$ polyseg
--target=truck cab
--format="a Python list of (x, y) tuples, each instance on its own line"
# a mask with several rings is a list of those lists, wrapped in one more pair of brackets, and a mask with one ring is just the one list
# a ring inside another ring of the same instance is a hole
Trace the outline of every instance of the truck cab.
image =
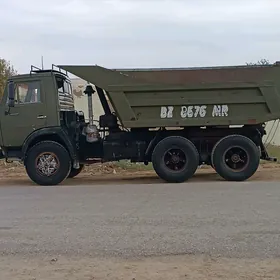
[[(36, 67), (32, 66), (29, 74), (19, 75), (11, 77), (7, 82), (1, 102), (0, 107), (0, 135), (1, 157), (7, 160), (18, 160), (26, 164), (27, 153), (31, 147), (45, 140), (60, 143), (70, 151), (73, 158), (75, 158), (75, 145), (71, 138), (71, 133), (76, 127), (75, 123), (78, 114), (80, 124), (84, 121), (83, 112), (75, 112), (74, 102), (71, 83), (67, 73), (60, 69), (56, 70), (54, 64), (51, 70), (42, 70)], [(80, 168), (74, 161), (74, 171)], [(71, 125), (73, 125), (73, 129), (71, 131)]]
[[(59, 127), (61, 118), (60, 112), (65, 111), (70, 111), (74, 112), (74, 103), (72, 93), (71, 83), (67, 76), (57, 71), (52, 71), (32, 70), (29, 74), (14, 76), (9, 80), (5, 89), (0, 108), (1, 120), (1, 147), (9, 153), (10, 151), (19, 152), (22, 145), (29, 135), (38, 130), (49, 127)], [(8, 93), (10, 87), (10, 93), (10, 100)]]

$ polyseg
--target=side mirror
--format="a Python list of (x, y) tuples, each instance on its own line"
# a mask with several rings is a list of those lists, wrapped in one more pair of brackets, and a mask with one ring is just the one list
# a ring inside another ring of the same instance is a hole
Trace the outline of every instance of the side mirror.
[(12, 81), (10, 81), (8, 85), (8, 105), (9, 107), (13, 107), (15, 106), (15, 102), (14, 97), (15, 99), (15, 93), (14, 82)]

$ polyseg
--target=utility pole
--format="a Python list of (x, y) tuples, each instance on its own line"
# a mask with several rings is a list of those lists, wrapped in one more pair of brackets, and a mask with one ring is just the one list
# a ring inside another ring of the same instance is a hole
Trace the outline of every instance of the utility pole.
[(44, 70), (44, 67), (43, 56), (41, 56), (41, 60), (42, 70)]

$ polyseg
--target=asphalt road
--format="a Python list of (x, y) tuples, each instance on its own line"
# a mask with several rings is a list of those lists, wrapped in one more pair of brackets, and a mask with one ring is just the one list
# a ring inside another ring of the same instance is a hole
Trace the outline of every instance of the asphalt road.
[(75, 256), (116, 256), (127, 257), (189, 254), (205, 254), (214, 256), (233, 257), (280, 257), (280, 183), (272, 183), (260, 182), (228, 183), (220, 182), (218, 183), (203, 183), (138, 185), (66, 186), (50, 187), (18, 186), (0, 187), (0, 252), (4, 255), (30, 256), (34, 255), (55, 257), (60, 255)]

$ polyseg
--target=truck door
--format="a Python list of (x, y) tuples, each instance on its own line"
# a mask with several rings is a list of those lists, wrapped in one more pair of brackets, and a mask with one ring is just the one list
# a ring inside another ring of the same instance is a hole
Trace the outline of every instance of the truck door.
[(43, 94), (41, 81), (32, 79), (18, 80), (15, 81), (15, 106), (10, 108), (6, 105), (7, 106), (2, 106), (1, 115), (1, 123), (3, 142), (4, 146), (9, 147), (20, 147), (23, 143), (27, 136), (31, 133), (36, 130), (47, 126), (47, 112), (46, 103)]

